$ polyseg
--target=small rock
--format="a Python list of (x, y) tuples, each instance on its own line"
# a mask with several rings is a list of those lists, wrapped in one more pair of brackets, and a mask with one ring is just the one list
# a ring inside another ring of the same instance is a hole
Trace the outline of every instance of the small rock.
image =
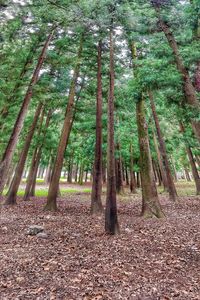
[(41, 233), (44, 232), (44, 228), (45, 227), (36, 225), (33, 225), (29, 226), (29, 227), (27, 231), (27, 235), (29, 235), (33, 236), (39, 234), (37, 233)]
[(132, 232), (132, 230), (128, 228), (125, 228), (125, 232), (130, 233)]
[(23, 277), (17, 277), (16, 280), (17, 283), (21, 283), (25, 281), (25, 278)]
[(38, 238), (47, 239), (48, 238), (48, 234), (44, 232), (41, 232), (36, 235)]

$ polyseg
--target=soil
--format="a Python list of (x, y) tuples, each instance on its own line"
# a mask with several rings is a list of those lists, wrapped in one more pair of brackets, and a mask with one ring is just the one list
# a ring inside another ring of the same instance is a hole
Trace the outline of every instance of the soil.
[[(0, 216), (0, 300), (27, 299), (48, 300), (100, 300), (107, 299), (118, 300), (122, 299), (139, 300), (167, 300), (171, 299), (184, 300), (200, 299), (200, 197), (182, 197), (179, 204), (170, 203), (165, 196), (161, 196), (161, 201), (167, 218), (161, 220), (153, 219), (144, 220), (140, 217), (141, 203), (140, 196), (126, 196), (118, 200), (118, 206), (121, 234), (116, 236), (109, 236), (104, 233), (104, 216), (92, 217), (89, 211), (90, 203), (88, 194), (73, 194), (58, 200), (59, 211), (55, 213), (43, 212), (45, 198), (34, 198), (29, 202), (24, 203), (19, 197), (18, 205), (11, 207), (1, 207)], [(30, 236), (25, 233), (30, 225), (42, 225), (49, 237), (44, 239), (35, 236)]]

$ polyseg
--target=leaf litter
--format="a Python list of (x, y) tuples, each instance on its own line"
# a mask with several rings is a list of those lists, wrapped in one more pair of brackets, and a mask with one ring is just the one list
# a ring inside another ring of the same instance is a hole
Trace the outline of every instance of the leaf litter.
[[(104, 233), (104, 216), (96, 217), (90, 215), (90, 206), (89, 195), (83, 194), (71, 194), (66, 197), (58, 199), (59, 211), (54, 213), (44, 212), (43, 207), (45, 203), (45, 198), (34, 198), (29, 202), (24, 203), (20, 198), (17, 206), (11, 207), (1, 207), (0, 216), (0, 300), (24, 300), (28, 299), (47, 300), (118, 300), (122, 299), (139, 300), (200, 300), (200, 197), (182, 197), (179, 204), (170, 203), (166, 197), (161, 197), (163, 208), (166, 213), (166, 219), (159, 220), (155, 219), (144, 220), (140, 217), (141, 201), (140, 196), (118, 200), (118, 206), (121, 234), (116, 236), (109, 236)], [(28, 228), (35, 224), (43, 227), (48, 235), (45, 239), (25, 234)]]

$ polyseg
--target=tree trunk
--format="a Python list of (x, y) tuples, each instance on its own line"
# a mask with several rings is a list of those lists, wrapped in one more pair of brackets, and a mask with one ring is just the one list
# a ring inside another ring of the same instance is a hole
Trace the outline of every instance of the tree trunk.
[(110, 81), (108, 101), (108, 118), (107, 123), (108, 121), (107, 128), (108, 132), (107, 139), (107, 188), (106, 199), (105, 222), (105, 229), (106, 233), (111, 234), (115, 234), (119, 232), (119, 227), (117, 214), (116, 191), (115, 163), (115, 155), (114, 132), (114, 54), (113, 37), (113, 33), (111, 28), (110, 31)]
[(187, 154), (189, 159), (192, 170), (192, 174), (195, 182), (196, 188), (196, 194), (199, 195), (200, 195), (200, 176), (199, 176), (197, 168), (195, 162), (194, 157), (192, 151), (190, 147), (186, 147)]
[(102, 163), (102, 178), (103, 184), (106, 184), (106, 172), (107, 174), (106, 169), (106, 164), (104, 160)]
[(140, 178), (141, 180), (140, 172), (136, 172), (136, 180), (137, 178), (136, 184), (137, 188), (140, 188), (141, 186), (141, 182)]
[(174, 175), (173, 173), (174, 177), (174, 181), (177, 182), (178, 182), (178, 180), (176, 168), (174, 161), (172, 156), (171, 155), (171, 159), (173, 170)]
[(53, 36), (53, 30), (49, 35), (46, 41), (38, 60), (38, 62), (29, 85), (25, 96), (19, 113), (12, 132), (8, 143), (1, 160), (0, 165), (0, 193), (2, 193), (6, 180), (9, 167), (19, 138), (28, 109), (30, 101), (32, 96), (33, 90), (34, 85), (37, 83), (39, 74), (40, 71), (44, 61), (47, 49), (51, 40)]
[(157, 140), (154, 130), (153, 131), (153, 135), (154, 145), (156, 152), (158, 160), (159, 167), (161, 174), (163, 184), (164, 188), (164, 189), (167, 193), (168, 189), (168, 184), (166, 170), (164, 168), (163, 161), (161, 155), (160, 150), (158, 146)]
[(73, 150), (69, 158), (68, 165), (67, 180), (68, 183), (72, 183), (73, 172), (74, 156), (74, 152)]
[(125, 167), (125, 181), (127, 186), (129, 186), (129, 181), (130, 183), (129, 179), (128, 168), (126, 164)]
[(57, 205), (56, 200), (58, 192), (59, 183), (64, 157), (64, 155), (67, 145), (70, 134), (71, 128), (71, 123), (73, 122), (74, 106), (75, 94), (78, 76), (79, 76), (80, 62), (82, 53), (83, 39), (83, 34), (82, 34), (80, 42), (80, 44), (78, 52), (76, 65), (74, 71), (73, 78), (71, 84), (68, 100), (63, 127), (62, 130), (56, 158), (53, 170), (52, 178), (50, 183), (46, 205), (44, 209), (47, 210), (52, 211), (56, 211), (57, 209)]
[(27, 178), (25, 190), (23, 198), (24, 202), (25, 201), (29, 200), (30, 194), (31, 189), (33, 181), (35, 176), (35, 172), (37, 171), (35, 167), (37, 158), (38, 157), (37, 153), (38, 155), (38, 148), (35, 148), (32, 159), (30, 169), (29, 168), (29, 173)]
[(191, 182), (191, 178), (189, 172), (187, 168), (184, 168), (185, 176), (187, 181), (190, 182)]
[[(192, 170), (192, 174), (195, 182), (196, 188), (196, 194), (199, 195), (200, 195), (200, 176), (199, 176), (197, 168), (195, 162), (193, 154), (190, 146), (189, 145), (189, 144), (186, 140), (186, 150), (190, 163)], [(184, 134), (185, 130), (183, 123), (180, 122), (180, 129), (183, 134)]]
[(117, 194), (124, 194), (123, 179), (122, 163), (121, 158), (120, 149), (120, 145), (118, 141), (116, 145), (117, 154), (117, 158), (115, 160), (115, 165), (116, 181), (116, 190)]
[(79, 180), (78, 181), (79, 185), (82, 185), (83, 183), (84, 167), (84, 164), (82, 163), (81, 162), (79, 173)]
[(75, 183), (77, 183), (78, 179), (78, 175), (79, 165), (78, 163), (76, 166), (74, 178), (75, 179)]
[(131, 193), (135, 194), (136, 192), (137, 194), (136, 189), (136, 185), (134, 173), (134, 167), (133, 152), (133, 148), (131, 143), (130, 146), (130, 189)]
[(98, 46), (98, 53), (97, 64), (98, 68), (97, 73), (97, 86), (96, 107), (96, 135), (95, 154), (95, 158), (93, 172), (93, 181), (92, 185), (91, 202), (91, 213), (93, 214), (98, 213), (102, 213), (103, 209), (102, 200), (101, 202), (102, 184), (102, 42), (100, 39)]
[(16, 200), (17, 194), (21, 180), (24, 169), (25, 164), (30, 146), (34, 133), (38, 120), (40, 114), (42, 109), (42, 103), (40, 103), (37, 108), (35, 114), (32, 124), (28, 132), (28, 134), (25, 140), (25, 142), (23, 146), (23, 149), (20, 155), (20, 156), (15, 172), (7, 198), (4, 204), (9, 205), (16, 204)]
[(156, 111), (156, 108), (154, 102), (153, 95), (151, 91), (149, 91), (149, 95), (152, 112), (155, 124), (157, 135), (159, 143), (159, 148), (162, 158), (163, 165), (166, 173), (167, 182), (167, 186), (169, 194), (169, 196), (172, 201), (176, 201), (177, 199), (177, 194), (174, 182), (173, 183), (173, 178), (171, 173), (170, 166), (167, 154), (166, 147), (161, 130), (158, 118)]
[(88, 179), (88, 170), (86, 170), (85, 175), (85, 183), (87, 183)]
[[(178, 46), (170, 27), (162, 18), (160, 13), (160, 9), (155, 7), (159, 21), (160, 26), (166, 37), (170, 46), (173, 51), (178, 71), (179, 71), (182, 76), (183, 84), (183, 90), (185, 97), (186, 103), (191, 106), (194, 110), (200, 111), (200, 107), (199, 102), (196, 95), (195, 89), (189, 76), (189, 74), (185, 66), (184, 65), (183, 60), (179, 52)], [(191, 125), (192, 123), (193, 130), (198, 140), (200, 141), (200, 121), (191, 120)]]
[(50, 157), (47, 169), (46, 170), (45, 180), (45, 184), (49, 184), (51, 176), (51, 168), (52, 162), (52, 158), (50, 155)]
[[(37, 174), (38, 169), (42, 152), (42, 148), (45, 141), (45, 140), (47, 129), (49, 125), (50, 119), (52, 115), (52, 111), (50, 109), (49, 111), (46, 118), (45, 127), (42, 133), (42, 140), (40, 145), (35, 149), (28, 178), (27, 181), (25, 192), (23, 199), (25, 201), (29, 200), (29, 198), (33, 195), (34, 197), (34, 191), (36, 182)], [(41, 117), (39, 132), (38, 136), (40, 136), (42, 128), (43, 118), (43, 114)]]
[(146, 218), (154, 217), (160, 218), (164, 216), (159, 201), (155, 183), (153, 176), (152, 162), (151, 157), (149, 144), (148, 133), (148, 127), (145, 118), (145, 110), (143, 96), (141, 98), (137, 103), (136, 109), (137, 117), (138, 134), (140, 151), (140, 171), (141, 175), (142, 195), (142, 215)]
[(161, 186), (162, 186), (162, 181), (163, 183), (162, 178), (162, 177), (160, 169), (159, 164), (155, 162), (155, 168), (158, 180), (158, 185)]

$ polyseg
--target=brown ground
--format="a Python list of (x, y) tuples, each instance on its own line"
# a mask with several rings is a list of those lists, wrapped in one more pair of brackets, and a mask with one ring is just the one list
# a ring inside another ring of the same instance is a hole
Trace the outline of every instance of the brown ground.
[[(41, 211), (45, 201), (45, 198), (35, 199), (27, 203), (20, 202), (16, 207), (2, 207), (0, 215), (0, 300), (32, 299), (43, 300), (73, 300), (130, 299), (147, 300), (154, 299), (167, 300), (171, 299), (184, 300), (200, 299), (200, 198), (194, 197), (183, 197), (180, 204), (169, 203), (162, 195), (162, 204), (167, 216), (166, 220), (143, 220), (139, 215), (141, 205), (139, 196), (134, 198), (130, 196), (119, 200), (119, 217), (121, 232), (119, 236), (112, 237), (104, 235), (104, 218), (92, 218), (89, 213), (89, 194), (70, 194), (59, 201), (60, 211), (54, 214)], [(28, 225), (43, 225), (49, 234), (49, 239), (42, 239), (25, 235)]]

